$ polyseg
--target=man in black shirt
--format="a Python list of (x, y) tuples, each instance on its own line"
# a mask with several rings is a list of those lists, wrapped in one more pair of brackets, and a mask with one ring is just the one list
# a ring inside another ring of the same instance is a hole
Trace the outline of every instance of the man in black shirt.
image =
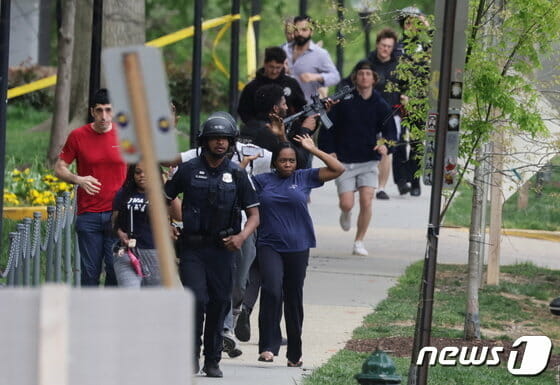
[(395, 133), (395, 123), (392, 117), (391, 108), (374, 88), (378, 76), (372, 69), (373, 65), (367, 60), (362, 60), (357, 63), (352, 72), (351, 79), (356, 88), (351, 99), (342, 101), (334, 105), (328, 115), (333, 123), (332, 129), (327, 130), (322, 127), (319, 138), (319, 146), (322, 150), (335, 156), (344, 164), (347, 171), (336, 179), (337, 190), (339, 199), (339, 206), (341, 210), (340, 225), (344, 231), (349, 231), (351, 227), (351, 211), (354, 205), (354, 193), (358, 190), (360, 207), (357, 223), (357, 229), (352, 254), (365, 256), (369, 254), (363, 243), (372, 215), (372, 200), (378, 184), (377, 166), (382, 157), (386, 157), (396, 138)]
[[(391, 106), (397, 129), (397, 137), (400, 137), (401, 132), (400, 128), (401, 112), (401, 85), (396, 75), (396, 69), (398, 62), (398, 58), (395, 51), (398, 39), (396, 32), (389, 28), (385, 28), (377, 34), (376, 43), (376, 49), (369, 54), (368, 59), (373, 64), (373, 70), (378, 74), (379, 79), (375, 86), (376, 90), (381, 93), (386, 102)], [(391, 170), (392, 156), (388, 155), (382, 158), (379, 165), (379, 189), (376, 195), (377, 199), (390, 199), (384, 190)], [(406, 194), (411, 188), (406, 183), (397, 183), (400, 194)]]
[(248, 83), (243, 90), (240, 96), (238, 107), (238, 113), (242, 121), (246, 124), (251, 120), (256, 118), (258, 106), (255, 105), (255, 94), (258, 89), (264, 85), (275, 84), (281, 87), (287, 106), (287, 116), (300, 111), (306, 103), (305, 97), (297, 81), (293, 78), (285, 74), (284, 67), (286, 59), (286, 53), (281, 47), (269, 47), (265, 49), (264, 67), (257, 71), (255, 79)]

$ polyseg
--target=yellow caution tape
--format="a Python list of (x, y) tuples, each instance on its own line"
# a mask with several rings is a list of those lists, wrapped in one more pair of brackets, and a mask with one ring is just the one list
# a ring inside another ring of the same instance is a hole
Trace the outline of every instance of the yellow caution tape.
[[(56, 84), (57, 78), (56, 74), (48, 77), (23, 85), (12, 88), (8, 90), (7, 97), (9, 99), (42, 89), (50, 87)], [(193, 36), (194, 34), (194, 27), (191, 26), (159, 38), (149, 41), (144, 45), (156, 47), (162, 47)], [(229, 27), (232, 21), (240, 19), (240, 14), (236, 15), (228, 15), (217, 18), (211, 19), (202, 23), (202, 29), (205, 30), (217, 27), (218, 26), (224, 24)]]
[(24, 85), (12, 88), (8, 90), (7, 97), (9, 99), (42, 89), (50, 87), (56, 84), (57, 75), (53, 75), (46, 78), (41, 79)]
[[(194, 26), (188, 27), (162, 37), (154, 39), (144, 44), (148, 46), (158, 47), (162, 47), (190, 37), (194, 36)], [(214, 28), (223, 24), (231, 23), (232, 20), (240, 19), (240, 15), (228, 15), (212, 19), (211, 19), (202, 23), (202, 29), (205, 30), (209, 29)]]
[(260, 15), (255, 15), (250, 17), (248, 21), (246, 41), (247, 68), (248, 80), (254, 79), (256, 73), (257, 67), (256, 37), (255, 35), (254, 24), (255, 21), (260, 21), (261, 19)]

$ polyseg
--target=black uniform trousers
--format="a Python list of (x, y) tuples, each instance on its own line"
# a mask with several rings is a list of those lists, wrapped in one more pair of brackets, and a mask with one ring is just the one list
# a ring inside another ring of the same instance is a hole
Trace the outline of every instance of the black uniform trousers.
[(281, 343), (281, 332), (280, 325), (282, 314), (282, 302), (284, 302), (284, 313), (288, 343), (286, 358), (293, 363), (297, 363), (302, 357), (302, 343), (301, 339), (304, 314), (303, 309), (303, 288), (309, 256), (309, 249), (301, 252), (278, 252), (268, 246), (259, 246), (257, 250), (258, 263), (261, 276), (261, 294), (259, 318), (259, 353), (269, 351), (278, 356)]
[(193, 291), (196, 300), (195, 317), (195, 336), (194, 340), (195, 346), (195, 358), (199, 358), (202, 342), (201, 338), (204, 333), (204, 349), (205, 363), (216, 364), (220, 362), (223, 345), (223, 339), (222, 335), (224, 320), (231, 307), (232, 281), (234, 257), (234, 252), (229, 251), (224, 248), (212, 245), (200, 247), (193, 247), (189, 245), (182, 245), (180, 264), (180, 274), (183, 285)]

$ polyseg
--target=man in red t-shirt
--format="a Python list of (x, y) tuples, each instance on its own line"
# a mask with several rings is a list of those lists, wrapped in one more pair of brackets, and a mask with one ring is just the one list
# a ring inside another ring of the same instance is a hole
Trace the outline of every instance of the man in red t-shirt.
[[(100, 89), (95, 94), (90, 111), (94, 121), (72, 131), (60, 153), (54, 168), (55, 174), (64, 181), (78, 185), (77, 196), (77, 212), (76, 229), (81, 257), (81, 285), (86, 286), (97, 286), (102, 269), (103, 260), (105, 261), (106, 285), (116, 285), (116, 280), (113, 268), (112, 255), (112, 246), (115, 241), (111, 227), (111, 214), (113, 198), (125, 180), (126, 172), (126, 165), (120, 155), (117, 133), (112, 121), (112, 109), (106, 89)], [(75, 159), (77, 164), (77, 174), (72, 173), (68, 168)]]

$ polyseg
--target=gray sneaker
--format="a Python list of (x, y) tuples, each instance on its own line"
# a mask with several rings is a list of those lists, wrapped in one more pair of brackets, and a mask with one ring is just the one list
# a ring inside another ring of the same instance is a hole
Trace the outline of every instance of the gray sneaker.
[(242, 355), (242, 352), (239, 348), (236, 340), (235, 337), (231, 331), (228, 330), (223, 332), (223, 351), (228, 354), (229, 358), (235, 358), (241, 355)]

